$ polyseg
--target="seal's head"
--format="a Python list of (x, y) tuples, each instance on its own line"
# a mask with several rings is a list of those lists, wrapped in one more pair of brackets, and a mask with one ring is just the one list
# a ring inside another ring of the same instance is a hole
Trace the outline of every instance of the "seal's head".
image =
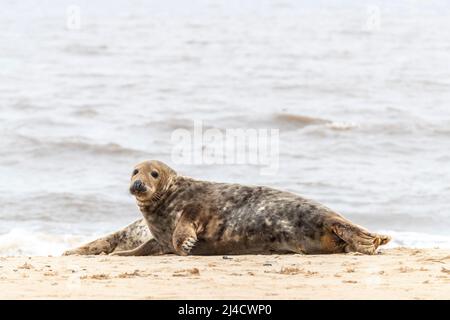
[(172, 180), (176, 175), (175, 171), (165, 164), (159, 161), (153, 160), (140, 163), (136, 165), (132, 173), (130, 188), (130, 193), (135, 196), (137, 201), (143, 203), (147, 203), (152, 202), (161, 198), (162, 194), (166, 191)]

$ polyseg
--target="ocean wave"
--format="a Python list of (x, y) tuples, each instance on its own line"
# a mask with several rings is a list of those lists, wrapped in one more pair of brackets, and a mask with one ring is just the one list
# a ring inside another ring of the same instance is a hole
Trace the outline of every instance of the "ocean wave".
[(38, 138), (22, 135), (16, 135), (14, 142), (15, 146), (20, 146), (22, 152), (27, 152), (35, 156), (51, 154), (59, 154), (66, 151), (72, 153), (76, 152), (81, 153), (90, 153), (100, 155), (113, 155), (136, 156), (144, 156), (148, 154), (144, 151), (125, 147), (117, 143), (112, 142), (103, 144), (90, 141), (80, 138), (72, 137), (74, 138), (52, 139), (46, 139)]
[(391, 235), (392, 241), (385, 248), (401, 247), (422, 248), (433, 248), (437, 247), (442, 248), (450, 248), (450, 236), (446, 235), (441, 235), (424, 233), (399, 231), (383, 230), (378, 230), (379, 233)]
[(17, 124), (17, 128), (25, 128), (29, 126), (30, 126), (30, 121), (31, 121), (34, 127), (49, 128), (61, 127), (66, 128), (70, 126), (74, 126), (76, 124), (75, 123), (67, 121), (63, 119), (58, 119), (58, 120), (47, 117), (33, 117), (33, 119), (32, 120), (28, 119), (24, 119), (16, 122)]
[(334, 121), (326, 119), (300, 115), (292, 114), (275, 114), (272, 121), (281, 128), (289, 130), (308, 128), (307, 133), (323, 133), (325, 129), (330, 129), (334, 131), (347, 131), (357, 129), (360, 134), (378, 134), (394, 136), (396, 135), (401, 136), (415, 134), (420, 134), (424, 136), (450, 136), (450, 125), (448, 121), (434, 122), (427, 121), (423, 119), (404, 119), (394, 122), (373, 122), (357, 123), (353, 121), (342, 121), (340, 120)]
[[(22, 196), (0, 199), (4, 206), (10, 209), (2, 213), (0, 220), (3, 224), (9, 221), (15, 221), (19, 223), (33, 221), (37, 224), (44, 222), (49, 222), (60, 223), (62, 229), (66, 226), (83, 221), (86, 223), (93, 223), (101, 221), (109, 217), (118, 220), (131, 216), (136, 211), (132, 201), (123, 201), (114, 197), (109, 197), (104, 194), (77, 194), (66, 192), (57, 193), (53, 192), (49, 192), (44, 194), (28, 194), (25, 203)], [(30, 208), (30, 203), (33, 204)]]
[(273, 118), (275, 122), (284, 123), (290, 123), (295, 124), (299, 126), (315, 125), (320, 124), (329, 124), (333, 122), (331, 121), (319, 118), (293, 114), (275, 114)]
[(359, 126), (357, 123), (353, 122), (341, 122), (337, 121), (339, 122), (333, 122), (326, 124), (326, 127), (330, 128), (330, 129), (343, 131), (350, 130), (356, 128), (360, 127)]
[(78, 55), (85, 55), (89, 56), (96, 55), (104, 55), (110, 53), (109, 51), (109, 47), (106, 45), (89, 45), (71, 44), (73, 45), (68, 45), (63, 48), (63, 51), (67, 53)]
[[(256, 114), (249, 117), (248, 115), (222, 116), (218, 118), (203, 119), (202, 124), (204, 130), (216, 128), (222, 130), (233, 128), (254, 129), (279, 129), (283, 131), (293, 131), (309, 127), (317, 127), (335, 130), (349, 130), (358, 127), (358, 124), (353, 122), (339, 121), (333, 121), (316, 117), (295, 114), (281, 113), (277, 113), (273, 114)], [(192, 119), (187, 119), (173, 118), (162, 124), (167, 128), (180, 128), (192, 130), (194, 122)]]
[(84, 108), (80, 108), (72, 113), (74, 115), (80, 117), (87, 118), (91, 119), (98, 116), (99, 114), (99, 112), (95, 110), (95, 107), (82, 107)]
[[(362, 134), (405, 135), (416, 134), (420, 134), (433, 136), (438, 135), (446, 135), (450, 134), (449, 123), (445, 122), (431, 123), (422, 119), (404, 119), (394, 122), (363, 122), (359, 123), (351, 120), (332, 120), (323, 118), (304, 115), (288, 113), (276, 113), (268, 114), (257, 115), (250, 117), (246, 115), (234, 116), (222, 116), (218, 118), (212, 117), (208, 119), (197, 119), (202, 121), (203, 130), (215, 128), (222, 130), (233, 128), (255, 128), (278, 129), (285, 131), (293, 131), (301, 129), (305, 129), (308, 134), (320, 133), (336, 131), (349, 131), (356, 130)], [(180, 118), (175, 117), (160, 121), (142, 123), (136, 127), (157, 129), (164, 131), (169, 131), (177, 129), (182, 129), (193, 130), (194, 123), (194, 119)]]
[(91, 237), (66, 234), (62, 235), (52, 234), (27, 230), (25, 229), (17, 228), (9, 231), (8, 233), (0, 235), (0, 255), (5, 256), (30, 255), (36, 256), (59, 255), (66, 250), (86, 242)]
[(319, 126), (333, 130), (342, 131), (350, 130), (359, 127), (359, 124), (354, 122), (344, 121), (333, 121), (325, 119), (314, 117), (292, 114), (275, 114), (273, 117), (274, 121), (284, 128), (288, 127), (289, 128), (295, 127), (296, 128), (303, 128), (309, 126)]
[[(187, 130), (193, 132), (195, 122), (202, 119), (191, 119), (175, 117), (171, 117), (161, 121), (152, 121), (146, 122), (139, 124), (135, 124), (133, 127), (148, 130), (146, 129), (158, 130), (162, 132), (170, 132), (175, 130), (182, 129)], [(203, 131), (210, 129), (218, 129), (225, 130), (229, 125), (228, 118), (224, 118), (219, 120), (202, 120), (201, 122)]]

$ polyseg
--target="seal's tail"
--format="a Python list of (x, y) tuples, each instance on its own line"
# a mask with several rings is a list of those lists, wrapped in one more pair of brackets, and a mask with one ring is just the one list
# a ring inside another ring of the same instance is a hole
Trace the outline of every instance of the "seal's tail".
[(372, 233), (363, 228), (348, 221), (342, 220), (341, 222), (340, 220), (334, 223), (333, 223), (331, 227), (333, 232), (340, 238), (347, 243), (346, 252), (358, 252), (371, 255), (374, 254), (379, 246), (386, 244), (391, 240), (390, 236)]

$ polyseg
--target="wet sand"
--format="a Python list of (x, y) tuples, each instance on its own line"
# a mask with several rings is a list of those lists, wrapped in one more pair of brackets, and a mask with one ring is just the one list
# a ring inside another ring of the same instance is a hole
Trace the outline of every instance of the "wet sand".
[(5, 299), (450, 299), (450, 249), (423, 249), (398, 248), (383, 250), (379, 255), (369, 256), (356, 254), (324, 255), (279, 255), (211, 256), (207, 257), (197, 256), (183, 257), (171, 255), (146, 257), (80, 256), (54, 257), (0, 257), (0, 298)]

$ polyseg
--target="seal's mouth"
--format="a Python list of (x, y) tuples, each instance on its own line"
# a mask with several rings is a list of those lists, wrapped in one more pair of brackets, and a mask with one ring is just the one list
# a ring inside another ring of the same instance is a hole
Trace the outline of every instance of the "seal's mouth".
[(136, 180), (131, 184), (130, 189), (130, 193), (136, 197), (141, 196), (146, 194), (148, 189), (147, 188), (145, 184), (140, 180)]

